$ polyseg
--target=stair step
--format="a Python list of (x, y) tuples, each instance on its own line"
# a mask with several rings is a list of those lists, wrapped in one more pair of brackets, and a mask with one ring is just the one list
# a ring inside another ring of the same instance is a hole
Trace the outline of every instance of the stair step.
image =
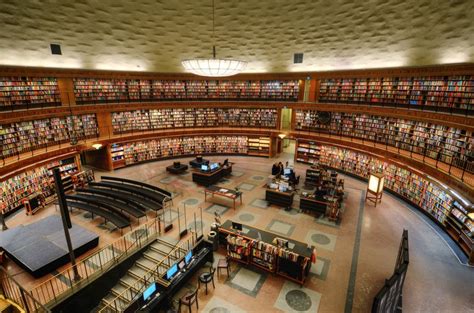
[(141, 279), (145, 277), (145, 276), (149, 271), (135, 264), (133, 267), (128, 270), (128, 273), (131, 275), (136, 277), (137, 279)]
[(131, 273), (127, 273), (120, 279), (120, 283), (125, 285), (126, 286), (134, 288), (135, 290), (139, 290), (144, 284), (144, 283), (143, 279), (139, 279), (129, 274)]
[(155, 269), (158, 263), (159, 262), (151, 261), (150, 259), (144, 258), (140, 258), (140, 259), (136, 261), (136, 265), (141, 266), (142, 268), (150, 270)]
[(151, 243), (151, 248), (152, 247), (158, 250), (162, 251), (166, 254), (168, 254), (173, 249), (173, 245), (167, 243), (163, 241), (157, 241), (152, 244)]
[(152, 261), (156, 261), (157, 263), (163, 260), (166, 256), (166, 254), (164, 254), (153, 249), (150, 249), (145, 252), (144, 251), (144, 256), (152, 260)]
[(119, 283), (113, 287), (111, 291), (117, 296), (121, 296), (122, 299), (127, 301), (130, 302), (131, 302), (134, 297), (135, 297), (137, 293), (134, 289), (130, 289), (130, 288), (120, 283)]
[[(122, 299), (121, 298), (117, 298), (114, 294), (110, 293), (102, 300), (103, 306), (108, 308), (104, 310), (101, 312), (113, 313), (111, 312), (120, 312), (124, 310), (128, 305), (129, 304)], [(116, 311), (115, 310), (115, 305), (117, 309)], [(109, 306), (106, 305), (109, 304)]]

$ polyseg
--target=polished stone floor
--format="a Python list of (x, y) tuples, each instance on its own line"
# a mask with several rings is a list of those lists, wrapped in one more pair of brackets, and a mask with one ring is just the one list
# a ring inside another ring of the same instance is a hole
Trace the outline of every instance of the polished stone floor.
[[(172, 161), (151, 162), (122, 169), (107, 174), (139, 180), (165, 188), (175, 195), (170, 219), (177, 226), (178, 221), (184, 225), (184, 207), (186, 207), (186, 227), (207, 233), (214, 218), (214, 212), (220, 212), (223, 220), (230, 219), (259, 228), (268, 230), (316, 246), (318, 258), (305, 285), (301, 287), (281, 277), (264, 272), (255, 268), (232, 263), (230, 277), (223, 271), (216, 278), (216, 290), (211, 285), (207, 296), (203, 288), (199, 292), (199, 312), (309, 312), (314, 313), (351, 312), (370, 312), (373, 297), (393, 271), (402, 231), (408, 228), (410, 244), (410, 264), (405, 285), (403, 302), (404, 312), (474, 312), (474, 269), (461, 264), (443, 239), (407, 205), (391, 195), (385, 193), (381, 204), (376, 207), (364, 203), (366, 183), (344, 176), (346, 196), (342, 221), (339, 225), (324, 219), (318, 219), (299, 211), (298, 197), (296, 196), (292, 211), (286, 211), (265, 202), (263, 186), (275, 161), (287, 162), (288, 156), (284, 155), (277, 159), (245, 157), (229, 157), (230, 162), (235, 162), (232, 175), (220, 184), (231, 189), (237, 187), (243, 192), (243, 205), (238, 204), (235, 211), (229, 198), (211, 197), (205, 203), (203, 189), (193, 183), (189, 172), (182, 175), (171, 176), (164, 170)], [(73, 215), (73, 222), (83, 225), (101, 235), (101, 248), (121, 236), (117, 231), (110, 231), (107, 225), (99, 227), (100, 222), (92, 221), (81, 212)], [(29, 223), (50, 214), (58, 214), (52, 206), (31, 217), (20, 212), (6, 221), (9, 227), (24, 223)], [(25, 286), (33, 286), (38, 283), (9, 260), (6, 268)], [(306, 165), (295, 164), (296, 175), (301, 175), (300, 192), (304, 189), (303, 184)], [(198, 285), (195, 276), (176, 298)], [(226, 252), (222, 249), (215, 253), (215, 263)], [(165, 236), (172, 237), (177, 234), (176, 228)], [(225, 157), (210, 157), (211, 160), (222, 161)], [(101, 171), (96, 171), (96, 180), (100, 179)], [(180, 159), (184, 163), (190, 159)]]

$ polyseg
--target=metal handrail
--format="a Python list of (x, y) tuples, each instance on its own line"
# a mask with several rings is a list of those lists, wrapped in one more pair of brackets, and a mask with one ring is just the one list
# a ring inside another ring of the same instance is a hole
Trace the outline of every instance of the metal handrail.
[[(117, 312), (123, 309), (121, 306), (120, 298), (127, 299), (126, 294), (130, 292), (131, 298), (134, 298), (134, 293), (136, 297), (136, 295), (141, 293), (144, 289), (151, 281), (152, 278), (154, 282), (157, 282), (166, 288), (169, 287), (170, 283), (169, 281), (165, 280), (160, 276), (164, 273), (159, 273), (159, 268), (167, 261), (168, 268), (172, 263), (170, 259), (173, 254), (176, 255), (175, 253), (182, 251), (183, 255), (178, 256), (177, 258), (183, 257), (188, 250), (194, 245), (192, 242), (190, 246), (190, 241), (196, 239), (192, 237), (179, 244), (179, 240), (175, 246), (163, 259), (158, 262), (154, 268), (148, 271), (144, 274), (142, 278), (138, 278), (134, 284), (125, 289), (118, 295), (113, 299), (109, 301), (102, 299), (107, 305), (101, 308), (99, 311), (99, 313), (109, 312), (106, 310), (114, 310)], [(144, 285), (142, 282), (142, 280), (146, 282)], [(187, 248), (183, 248), (186, 244)], [(136, 290), (136, 292), (132, 292), (132, 290)]]
[[(91, 255), (83, 259), (75, 265), (81, 277), (75, 280), (73, 266), (69, 267), (40, 284), (35, 287), (30, 291), (37, 301), (48, 307), (52, 307), (73, 293), (82, 288), (99, 277), (104, 273), (108, 271), (121, 262), (127, 256), (134, 253), (153, 240), (157, 238), (161, 231), (160, 219), (153, 219), (152, 221), (145, 224), (126, 234), (113, 243), (103, 248)], [(70, 283), (63, 283), (61, 278), (68, 278)]]
[(13, 277), (9, 275), (6, 269), (2, 266), (0, 266), (0, 272), (1, 280), (0, 282), (1, 292), (6, 298), (11, 300), (18, 304), (28, 312), (52, 312), (41, 303), (30, 293), (23, 288)]

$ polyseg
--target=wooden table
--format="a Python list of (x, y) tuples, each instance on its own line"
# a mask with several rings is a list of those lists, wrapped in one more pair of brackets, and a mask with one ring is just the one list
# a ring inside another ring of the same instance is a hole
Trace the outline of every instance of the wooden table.
[(221, 196), (226, 197), (233, 200), (233, 207), (235, 211), (236, 207), (235, 203), (237, 198), (240, 198), (240, 203), (242, 206), (242, 192), (225, 188), (213, 185), (206, 188), (205, 189), (205, 201), (207, 201), (207, 195), (208, 193), (212, 195), (212, 196), (217, 195)]

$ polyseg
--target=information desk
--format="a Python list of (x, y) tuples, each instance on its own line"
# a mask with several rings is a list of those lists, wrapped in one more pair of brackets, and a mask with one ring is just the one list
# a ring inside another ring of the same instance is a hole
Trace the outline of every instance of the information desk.
[(198, 160), (197, 158), (195, 159), (190, 161), (189, 164), (190, 164), (192, 168), (201, 168), (201, 165), (207, 165), (209, 164), (209, 160), (204, 159)]
[(240, 203), (242, 206), (242, 192), (217, 186), (213, 185), (211, 185), (205, 189), (205, 201), (207, 201), (207, 194), (211, 194), (212, 196), (217, 195), (221, 196), (226, 197), (233, 200), (233, 207), (235, 211), (236, 205), (236, 199), (240, 197)]
[(274, 204), (283, 207), (291, 207), (293, 203), (294, 194), (296, 194), (292, 191), (287, 191), (283, 192), (276, 189), (272, 189), (268, 188), (266, 190), (266, 195), (265, 200), (272, 204)]
[(232, 170), (232, 165), (226, 165), (228, 166), (223, 166), (217, 169), (218, 170), (208, 171), (203, 171), (195, 169), (192, 175), (192, 179), (194, 183), (195, 182), (200, 185), (207, 186), (214, 185), (218, 183), (222, 178), (231, 174)]
[(196, 257), (189, 267), (178, 276), (173, 279), (171, 283), (167, 288), (160, 286), (158, 290), (159, 294), (147, 303), (143, 303), (141, 296), (137, 299), (124, 311), (125, 313), (138, 312), (158, 312), (158, 309), (164, 309), (171, 306), (171, 302), (173, 297), (206, 262), (212, 262), (212, 249), (208, 247), (203, 247), (196, 252)]
[(188, 165), (184, 164), (179, 164), (179, 166), (175, 166), (173, 163), (173, 165), (167, 166), (166, 169), (169, 172), (173, 174), (179, 174), (183, 173), (188, 169)]
[[(242, 225), (242, 231), (237, 231), (232, 228), (232, 221), (228, 220), (218, 228), (219, 236), (218, 234), (219, 243), (227, 245), (227, 253), (232, 259), (242, 263), (251, 264), (257, 267), (282, 276), (299, 283), (304, 284), (311, 267), (311, 263), (317, 261), (312, 247), (308, 247), (306, 243), (299, 242), (276, 234), (245, 225)], [(273, 240), (277, 238), (288, 242), (287, 246), (283, 247), (279, 247)], [(232, 240), (228, 242), (227, 237), (249, 241), (245, 248), (240, 244), (241, 240)], [(267, 260), (266, 264), (270, 264), (268, 260), (273, 260), (271, 266), (265, 267), (265, 262), (262, 262), (262, 258)], [(242, 257), (232, 257), (238, 251)], [(238, 250), (234, 250), (237, 246)]]

